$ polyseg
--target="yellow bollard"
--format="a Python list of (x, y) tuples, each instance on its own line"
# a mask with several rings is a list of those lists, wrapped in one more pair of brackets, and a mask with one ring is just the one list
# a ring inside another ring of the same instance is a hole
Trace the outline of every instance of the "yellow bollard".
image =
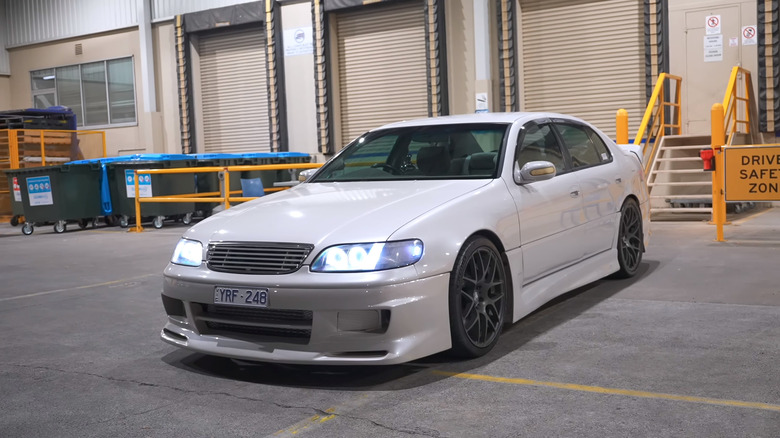
[(723, 171), (724, 163), (722, 155), (722, 147), (725, 143), (724, 110), (722, 103), (715, 103), (711, 109), (711, 145), (715, 159), (715, 169), (712, 173), (712, 213), (713, 221), (716, 226), (716, 241), (720, 242), (724, 242), (723, 227), (726, 221), (726, 213), (725, 198), (723, 188), (724, 175)]
[(617, 112), (616, 117), (616, 133), (617, 144), (629, 144), (628, 135), (628, 112), (624, 109), (620, 108)]

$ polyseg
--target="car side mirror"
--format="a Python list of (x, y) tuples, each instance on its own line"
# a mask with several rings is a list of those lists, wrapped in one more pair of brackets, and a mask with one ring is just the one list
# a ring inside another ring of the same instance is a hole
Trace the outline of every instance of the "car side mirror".
[(316, 169), (308, 169), (304, 170), (299, 173), (298, 179), (300, 182), (304, 182), (310, 178), (318, 169), (314, 168)]
[(545, 161), (532, 161), (527, 163), (521, 168), (520, 167), (519, 163), (515, 162), (514, 166), (513, 175), (515, 183), (521, 185), (527, 184), (539, 181), (547, 180), (553, 178), (556, 174), (556, 168), (551, 162)]

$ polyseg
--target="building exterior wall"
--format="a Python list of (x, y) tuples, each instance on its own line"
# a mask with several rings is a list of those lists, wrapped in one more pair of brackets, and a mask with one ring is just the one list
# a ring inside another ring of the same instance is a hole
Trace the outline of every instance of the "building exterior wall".
[[(742, 45), (741, 27), (757, 24), (757, 5), (755, 0), (733, 0), (727, 3), (717, 0), (676, 0), (669, 3), (670, 74), (682, 76), (683, 134), (706, 134), (710, 133), (709, 112), (712, 104), (722, 102), (728, 83), (730, 71), (737, 64), (751, 72), (754, 90), (757, 91), (758, 61), (757, 45)], [(704, 52), (703, 41), (685, 41), (695, 37), (701, 38), (704, 34), (704, 20), (707, 15), (721, 15), (721, 22), (723, 42), (723, 61), (703, 62)], [(734, 37), (737, 41), (736, 46), (729, 43)]]
[(475, 97), (476, 91), (476, 63), (474, 33), (474, 0), (447, 0), (446, 5), (446, 39), (448, 66), (448, 87), (450, 114), (461, 114), (474, 113), (476, 109)]
[[(106, 129), (107, 152), (109, 156), (123, 154), (149, 152), (156, 150), (153, 144), (145, 144), (146, 130), (151, 129), (149, 118), (143, 115), (143, 95), (140, 78), (140, 51), (138, 29), (130, 29), (35, 45), (16, 48), (9, 50), (11, 65), (11, 108), (28, 108), (33, 106), (30, 82), (30, 72), (36, 70), (132, 56), (134, 64), (136, 111), (137, 126)], [(82, 55), (76, 55), (74, 47), (79, 42), (82, 46)]]
[[(291, 151), (308, 153), (312, 155), (318, 155), (314, 76), (314, 60), (313, 53), (290, 55), (284, 54), (284, 67), (286, 88), (284, 92), (287, 112), (287, 134), (289, 149)], [(300, 3), (281, 5), (283, 35), (288, 35), (286, 31), (300, 28), (312, 36), (312, 24), (311, 5), (308, 1)], [(284, 44), (293, 42), (284, 42), (278, 49), (284, 51)]]
[(161, 124), (163, 144), (157, 146), (154, 150), (164, 153), (181, 153), (181, 137), (179, 116), (178, 87), (177, 82), (174, 25), (172, 21), (153, 25), (153, 35), (155, 75), (155, 81), (157, 85), (157, 109), (161, 114)]
[(11, 82), (9, 76), (0, 75), (0, 111), (13, 109), (11, 103)]

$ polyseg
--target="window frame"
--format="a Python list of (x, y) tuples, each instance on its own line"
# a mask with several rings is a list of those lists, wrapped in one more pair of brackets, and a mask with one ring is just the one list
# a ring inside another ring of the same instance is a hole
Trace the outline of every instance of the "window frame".
[(558, 173), (557, 166), (555, 176), (566, 174), (575, 170), (572, 166), (570, 158), (560, 136), (553, 126), (553, 122), (547, 118), (543, 120), (533, 120), (526, 123), (522, 126), (518, 136), (517, 143), (515, 147), (514, 162), (519, 165), (519, 156), (522, 144), (525, 139), (527, 133), (527, 129), (531, 126), (534, 125), (540, 129), (547, 125), (553, 138), (558, 146), (563, 162), (563, 170)]
[[(83, 62), (74, 64), (70, 64), (39, 68), (29, 71), (31, 96), (32, 107), (35, 108), (36, 101), (36, 97), (42, 95), (53, 94), (54, 98), (54, 106), (60, 105), (59, 98), (57, 93), (58, 89), (57, 69), (77, 66), (81, 105), (81, 110), (77, 115), (78, 128), (98, 129), (117, 128), (138, 126), (139, 122), (135, 56), (131, 55)], [(131, 68), (133, 100), (134, 121), (128, 122), (111, 123), (111, 103), (109, 81), (109, 65), (110, 61), (124, 60), (128, 59), (131, 61)], [(107, 124), (86, 124), (86, 103), (84, 93), (84, 86), (82, 76), (82, 69), (84, 65), (94, 64), (97, 63), (103, 63), (103, 74), (105, 79)], [(51, 70), (54, 77), (54, 87), (43, 89), (33, 89), (33, 73), (46, 70)]]

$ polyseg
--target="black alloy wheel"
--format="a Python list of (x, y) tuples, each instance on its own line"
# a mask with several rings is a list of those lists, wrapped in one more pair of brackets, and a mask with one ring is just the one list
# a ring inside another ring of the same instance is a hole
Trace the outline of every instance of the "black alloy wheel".
[(475, 237), (466, 241), (456, 261), (450, 280), (450, 295), (449, 299), (452, 352), (455, 356), (472, 358), (482, 356), (491, 350), (497, 342), (505, 320), (508, 286), (504, 265), (498, 250), (491, 241), (483, 237)]
[(628, 198), (624, 203), (621, 212), (619, 231), (617, 246), (620, 270), (614, 274), (619, 278), (629, 278), (636, 274), (642, 260), (643, 250), (643, 242), (642, 215), (638, 204), (636, 200), (632, 198)]

